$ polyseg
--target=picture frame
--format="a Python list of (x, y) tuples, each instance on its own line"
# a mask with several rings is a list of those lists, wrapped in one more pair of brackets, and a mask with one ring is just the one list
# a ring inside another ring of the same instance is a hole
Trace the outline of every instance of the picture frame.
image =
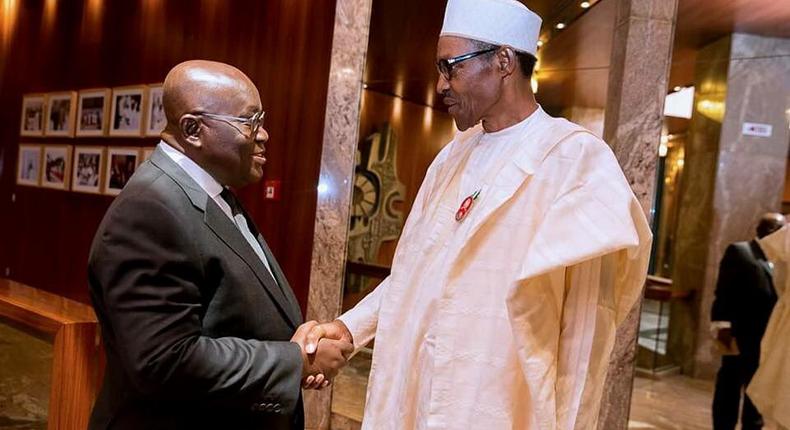
[(79, 146), (74, 148), (73, 163), (73, 169), (71, 181), (71, 191), (95, 194), (100, 194), (103, 192), (105, 167), (107, 148), (102, 146)]
[(44, 131), (46, 111), (46, 94), (27, 94), (23, 96), (21, 120), (20, 123), (20, 136), (29, 137), (40, 137), (44, 135)]
[(107, 159), (104, 178), (104, 194), (111, 195), (118, 195), (122, 190), (136, 170), (140, 163), (141, 152), (139, 147), (110, 147), (107, 151)]
[(145, 124), (145, 112), (147, 91), (146, 86), (135, 86), (117, 87), (112, 89), (111, 108), (111, 113), (109, 117), (109, 135), (119, 137), (142, 137)]
[(112, 92), (110, 88), (98, 88), (96, 89), (86, 89), (79, 92), (77, 113), (76, 120), (76, 136), (81, 137), (98, 137), (107, 135), (109, 120), (110, 99)]
[(145, 132), (145, 137), (159, 137), (166, 125), (167, 121), (165, 116), (162, 98), (163, 92), (163, 84), (157, 84), (149, 85), (146, 103), (145, 115), (146, 119)]
[(73, 137), (76, 112), (76, 107), (77, 93), (74, 91), (65, 91), (63, 92), (51, 93), (47, 95), (45, 126), (45, 130), (44, 135), (48, 137)]
[(34, 144), (20, 144), (19, 147), (16, 182), (18, 185), (27, 186), (39, 187), (41, 183), (42, 152), (43, 146)]
[(43, 148), (41, 182), (41, 187), (63, 190), (69, 190), (71, 174), (72, 145), (45, 145)]

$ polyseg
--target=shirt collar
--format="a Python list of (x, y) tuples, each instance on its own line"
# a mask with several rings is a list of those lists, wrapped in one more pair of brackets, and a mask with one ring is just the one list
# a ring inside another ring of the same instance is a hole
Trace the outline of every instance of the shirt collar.
[(224, 189), (222, 185), (215, 179), (204, 169), (183, 153), (175, 149), (164, 141), (160, 141), (159, 148), (191, 177), (212, 199), (216, 199)]

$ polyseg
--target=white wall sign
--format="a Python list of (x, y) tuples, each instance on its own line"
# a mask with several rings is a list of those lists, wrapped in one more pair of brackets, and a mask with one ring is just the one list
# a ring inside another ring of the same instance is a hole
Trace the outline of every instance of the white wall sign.
[(742, 134), (747, 136), (768, 137), (772, 137), (772, 125), (768, 124), (752, 123), (747, 122), (743, 124)]

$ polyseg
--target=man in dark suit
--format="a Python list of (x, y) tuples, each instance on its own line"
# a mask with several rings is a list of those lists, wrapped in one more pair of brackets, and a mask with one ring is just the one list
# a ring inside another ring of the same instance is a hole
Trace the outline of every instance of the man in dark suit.
[(228, 187), (239, 187), (261, 180), (267, 134), (262, 125), (264, 116), (257, 88), (241, 71), (222, 63), (191, 61), (176, 66), (165, 79), (163, 100), (168, 122), (160, 143), (148, 162), (144, 162), (107, 212), (95, 236), (89, 260), (89, 279), (92, 299), (101, 326), (107, 358), (105, 381), (91, 416), (90, 429), (295, 429), (304, 427), (300, 387), (321, 388), (344, 364), (353, 347), (346, 342), (325, 342), (319, 354), (307, 356), (302, 347), (310, 323), (303, 325), (299, 305), (280, 267), (255, 226)]
[[(714, 430), (736, 429), (741, 394), (749, 384), (759, 364), (760, 344), (777, 298), (772, 279), (772, 267), (756, 240), (733, 243), (728, 247), (720, 264), (718, 280), (711, 314), (712, 324), (718, 341), (732, 351), (722, 357), (722, 364), (717, 376), (713, 405)], [(745, 392), (741, 420), (743, 430), (761, 429), (763, 425), (763, 419)], [(757, 237), (762, 238), (782, 227), (786, 221), (781, 214), (765, 214), (757, 226)]]

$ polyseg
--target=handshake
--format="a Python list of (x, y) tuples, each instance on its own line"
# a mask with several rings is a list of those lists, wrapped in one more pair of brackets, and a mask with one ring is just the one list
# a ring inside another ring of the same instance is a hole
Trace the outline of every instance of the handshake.
[(348, 360), (354, 349), (352, 336), (345, 324), (338, 319), (328, 323), (320, 324), (314, 320), (302, 324), (298, 329), (290, 341), (298, 344), (301, 349), (303, 361), (302, 384), (303, 389), (322, 389), (328, 386), (339, 370), (347, 364)]

